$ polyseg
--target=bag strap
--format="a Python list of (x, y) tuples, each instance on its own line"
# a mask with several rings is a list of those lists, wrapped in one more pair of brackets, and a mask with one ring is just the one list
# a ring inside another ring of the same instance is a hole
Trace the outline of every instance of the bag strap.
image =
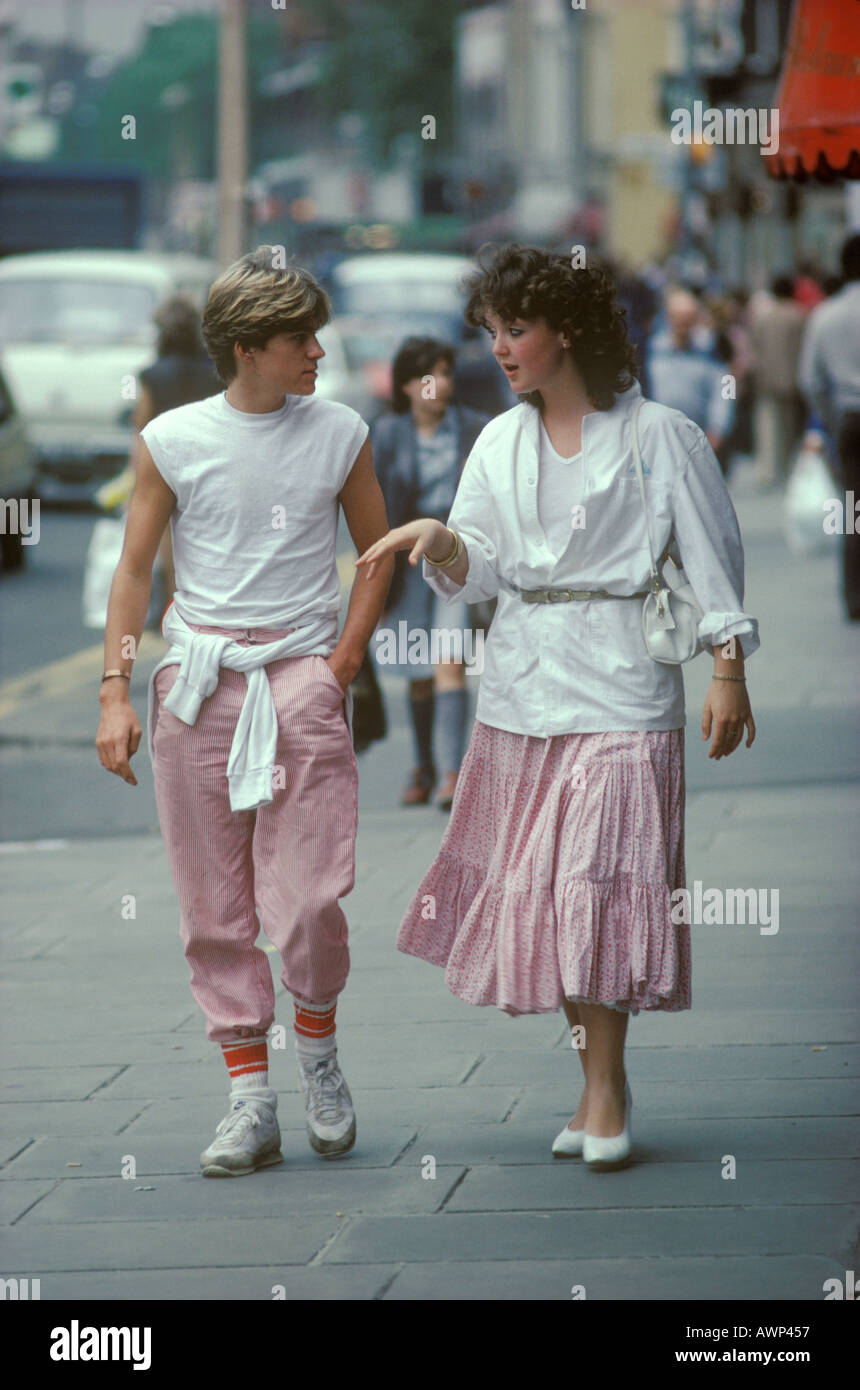
[(634, 464), (636, 470), (646, 527), (650, 561), (650, 574), (653, 588), (657, 590), (660, 586), (660, 578), (655, 561), (650, 524), (647, 507), (637, 423), (638, 414), (643, 402), (641, 395), (633, 409), (631, 420), (631, 430)]
[[(660, 572), (654, 559), (654, 543), (652, 537), (652, 525), (647, 514), (647, 504), (645, 498), (645, 480), (642, 476), (642, 454), (639, 449), (639, 431), (636, 423), (644, 399), (640, 395), (631, 417), (631, 436), (634, 447), (634, 464), (639, 484), (639, 495), (642, 500), (642, 512), (645, 517), (645, 529), (647, 537), (647, 552), (650, 558), (650, 575), (652, 575), (652, 588), (655, 593), (665, 586), (660, 581)], [(672, 543), (671, 534), (658, 563), (662, 564), (670, 551)]]

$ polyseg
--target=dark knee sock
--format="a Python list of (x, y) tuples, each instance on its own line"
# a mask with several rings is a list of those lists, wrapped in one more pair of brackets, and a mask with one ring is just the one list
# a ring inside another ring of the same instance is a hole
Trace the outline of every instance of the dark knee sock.
[(467, 693), (465, 688), (437, 692), (440, 749), (441, 755), (440, 766), (443, 774), (458, 771), (462, 761), (466, 729)]
[(433, 734), (435, 702), (433, 689), (427, 699), (418, 699), (409, 691), (409, 707), (417, 766), (428, 767), (433, 765)]

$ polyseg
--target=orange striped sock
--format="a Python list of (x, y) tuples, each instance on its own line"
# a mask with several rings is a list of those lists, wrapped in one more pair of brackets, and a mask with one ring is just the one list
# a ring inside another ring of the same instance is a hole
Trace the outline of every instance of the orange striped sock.
[(309, 1004), (294, 998), (295, 1014), (294, 1026), (296, 1041), (296, 1052), (299, 1057), (316, 1060), (328, 1056), (336, 1050), (336, 1000), (320, 1004)]
[(221, 1044), (224, 1057), (231, 1079), (231, 1089), (268, 1088), (268, 1066), (267, 1037), (259, 1037)]

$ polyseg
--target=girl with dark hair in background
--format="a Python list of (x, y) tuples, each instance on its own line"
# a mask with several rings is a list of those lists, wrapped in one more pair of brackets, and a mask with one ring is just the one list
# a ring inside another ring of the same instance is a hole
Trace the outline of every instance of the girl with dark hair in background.
[[(452, 401), (455, 350), (452, 345), (430, 337), (410, 337), (401, 344), (392, 365), (392, 411), (375, 421), (371, 433), (376, 471), (384, 495), (390, 525), (395, 528), (422, 515), (444, 519), (450, 512), (463, 465), (478, 435), (489, 417)], [(465, 744), (467, 699), (463, 662), (443, 659), (434, 664), (384, 661), (385, 647), (371, 644), (379, 671), (408, 678), (408, 701), (416, 763), (400, 801), (404, 805), (427, 804), (442, 772), (435, 804), (450, 810)], [(422, 575), (399, 555), (380, 626), (397, 638), (405, 621), (408, 642), (423, 631), (429, 643), (432, 629), (467, 632), (470, 622), (467, 601), (447, 604), (423, 582)], [(438, 739), (438, 761), (434, 753), (434, 729)]]

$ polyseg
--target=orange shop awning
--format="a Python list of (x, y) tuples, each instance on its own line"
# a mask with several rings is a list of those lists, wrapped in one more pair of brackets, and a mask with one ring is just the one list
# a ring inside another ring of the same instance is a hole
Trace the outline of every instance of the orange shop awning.
[(775, 154), (762, 157), (772, 177), (803, 181), (812, 176), (826, 183), (839, 178), (860, 179), (860, 3), (856, 0), (796, 0), (787, 52), (775, 103), (779, 112), (779, 149)]

